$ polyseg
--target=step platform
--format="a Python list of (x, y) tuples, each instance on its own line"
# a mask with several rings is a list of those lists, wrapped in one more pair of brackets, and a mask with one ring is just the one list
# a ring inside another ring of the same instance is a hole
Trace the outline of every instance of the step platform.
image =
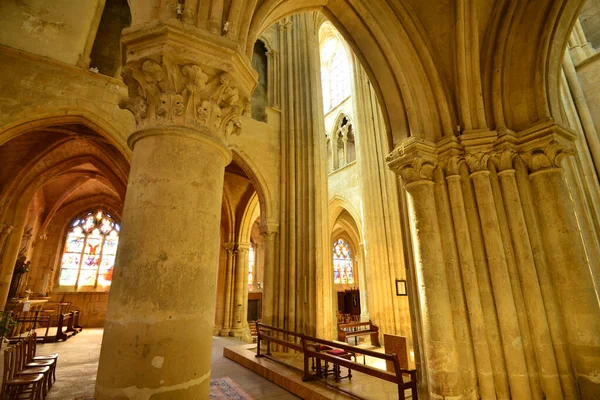
[[(352, 380), (344, 379), (336, 383), (332, 377), (305, 382), (302, 381), (302, 375), (303, 357), (301, 353), (290, 352), (272, 353), (272, 357), (256, 357), (256, 344), (245, 344), (241, 345), (224, 347), (223, 356), (260, 375), (299, 397), (312, 400), (326, 400), (333, 399), (337, 400), (350, 399), (379, 400), (398, 399), (398, 392), (395, 384), (354, 371), (352, 373)], [(405, 391), (406, 396), (410, 399), (410, 391)], [(342, 375), (346, 374), (345, 368), (342, 366)]]

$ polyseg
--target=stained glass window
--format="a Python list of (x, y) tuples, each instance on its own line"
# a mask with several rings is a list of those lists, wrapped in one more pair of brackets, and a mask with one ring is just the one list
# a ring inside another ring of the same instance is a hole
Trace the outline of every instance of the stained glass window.
[(255, 245), (251, 244), (249, 250), (249, 256), (248, 277), (248, 287), (250, 291), (252, 287), (254, 282), (255, 266), (255, 251), (254, 246)]
[(111, 285), (114, 264), (119, 237), (120, 226), (113, 217), (101, 210), (93, 212), (89, 212), (73, 222), (67, 235), (62, 258), (59, 282), (61, 288), (72, 288), (78, 291), (107, 291)]
[(334, 282), (336, 284), (354, 284), (353, 265), (352, 255), (350, 247), (347, 242), (340, 238), (334, 242), (333, 249)]

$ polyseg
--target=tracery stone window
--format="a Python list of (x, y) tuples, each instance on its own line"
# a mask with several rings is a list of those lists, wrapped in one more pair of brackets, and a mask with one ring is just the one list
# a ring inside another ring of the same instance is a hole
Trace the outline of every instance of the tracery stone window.
[(354, 284), (353, 261), (351, 248), (347, 242), (340, 238), (334, 242), (333, 251), (334, 284)]
[(120, 226), (113, 217), (102, 210), (87, 213), (73, 221), (66, 237), (61, 263), (59, 282), (61, 290), (90, 291), (107, 291), (111, 285), (114, 264), (119, 238)]
[(319, 32), (321, 65), (321, 77), (322, 85), (324, 113), (328, 112), (337, 106), (350, 96), (351, 92), (351, 80), (350, 61), (346, 50), (339, 34), (330, 23), (324, 23)]
[(339, 121), (332, 134), (328, 134), (326, 141), (328, 162), (328, 171), (331, 172), (341, 168), (356, 160), (356, 154), (354, 128), (346, 116), (343, 115), (338, 118)]

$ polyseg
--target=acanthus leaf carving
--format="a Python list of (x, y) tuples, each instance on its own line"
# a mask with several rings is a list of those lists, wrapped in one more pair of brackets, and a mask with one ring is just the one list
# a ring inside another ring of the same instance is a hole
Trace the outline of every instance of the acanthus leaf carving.
[(460, 175), (460, 167), (465, 161), (463, 157), (459, 156), (452, 156), (443, 161), (442, 166), (445, 172), (446, 177)]
[(558, 142), (553, 141), (544, 147), (532, 150), (521, 154), (521, 157), (531, 172), (534, 172), (546, 169), (555, 168), (561, 168), (561, 163), (564, 158), (568, 156), (575, 155), (576, 151), (572, 147), (559, 144)]
[(488, 171), (488, 161), (492, 156), (492, 152), (477, 152), (475, 153), (469, 153), (464, 155), (464, 158), (469, 167), (471, 173), (482, 171)]
[(406, 184), (422, 181), (433, 181), (433, 173), (437, 163), (435, 163), (422, 157), (416, 157), (408, 161), (399, 165), (393, 169), (402, 179), (405, 185)]
[(494, 152), (492, 155), (491, 159), (494, 164), (499, 171), (505, 171), (514, 169), (513, 161), (517, 154), (514, 150), (504, 149), (505, 150)]
[(120, 107), (130, 110), (134, 115), (138, 129), (170, 125), (188, 127), (201, 130), (226, 142), (232, 134), (241, 134), (241, 124), (240, 117), (250, 101), (242, 98), (233, 78), (226, 72), (218, 72), (210, 75), (200, 65), (188, 63), (181, 64), (166, 56), (162, 55), (157, 58), (149, 58), (129, 63), (122, 71), (123, 80), (128, 88), (128, 98), (120, 103)]

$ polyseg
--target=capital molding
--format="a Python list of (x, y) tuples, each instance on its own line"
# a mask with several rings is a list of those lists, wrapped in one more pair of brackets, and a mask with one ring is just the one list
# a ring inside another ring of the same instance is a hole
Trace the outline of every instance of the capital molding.
[(492, 156), (492, 152), (488, 151), (480, 151), (478, 152), (465, 154), (464, 158), (468, 166), (471, 173), (484, 171), (488, 171), (488, 162)]
[(244, 254), (248, 252), (250, 248), (250, 243), (238, 243), (237, 245), (237, 249), (238, 253), (240, 253)]
[(544, 169), (561, 167), (561, 161), (567, 156), (576, 154), (573, 143), (577, 136), (570, 130), (557, 124), (553, 121), (547, 121), (518, 132), (507, 129), (501, 129), (497, 131), (484, 130), (470, 131), (458, 136), (445, 137), (435, 143), (416, 137), (409, 138), (401, 142), (386, 158), (389, 168), (401, 177), (405, 184), (423, 180), (432, 180), (432, 172), (438, 165), (442, 168), (446, 177), (460, 175), (460, 166), (466, 163), (470, 174), (489, 172), (488, 167), (490, 160), (499, 172), (514, 170), (514, 160), (518, 157), (524, 160), (530, 171), (534, 172)]
[(492, 154), (491, 159), (494, 164), (500, 173), (501, 172), (510, 170), (514, 170), (514, 166), (513, 162), (515, 158), (519, 155), (516, 151), (509, 149), (503, 149), (505, 150), (496, 151)]
[(251, 67), (246, 57), (226, 39), (200, 32), (191, 33), (165, 23), (159, 23), (132, 30), (127, 30), (122, 39), (124, 65), (121, 75), (128, 89), (128, 97), (119, 104), (121, 108), (130, 110), (134, 115), (138, 131), (169, 126), (189, 128), (228, 144), (230, 136), (241, 133), (241, 115), (250, 112), (250, 94), (256, 83), (256, 73)]
[(260, 235), (264, 237), (266, 239), (270, 237), (272, 237), (278, 234), (279, 227), (279, 223), (272, 223), (268, 222), (265, 224), (260, 226)]
[(460, 167), (465, 161), (464, 157), (460, 155), (454, 155), (444, 159), (440, 164), (445, 174), (446, 178), (453, 176), (460, 176)]
[(413, 137), (404, 141), (395, 148), (386, 158), (389, 168), (401, 177), (405, 185), (406, 184), (422, 181), (433, 181), (433, 171), (437, 165), (436, 144), (422, 139)]
[(543, 147), (535, 148), (527, 152), (521, 153), (521, 157), (531, 172), (536, 172), (547, 169), (560, 168), (562, 160), (566, 157), (576, 154), (576, 152), (572, 146), (561, 144), (555, 141), (553, 141)]

